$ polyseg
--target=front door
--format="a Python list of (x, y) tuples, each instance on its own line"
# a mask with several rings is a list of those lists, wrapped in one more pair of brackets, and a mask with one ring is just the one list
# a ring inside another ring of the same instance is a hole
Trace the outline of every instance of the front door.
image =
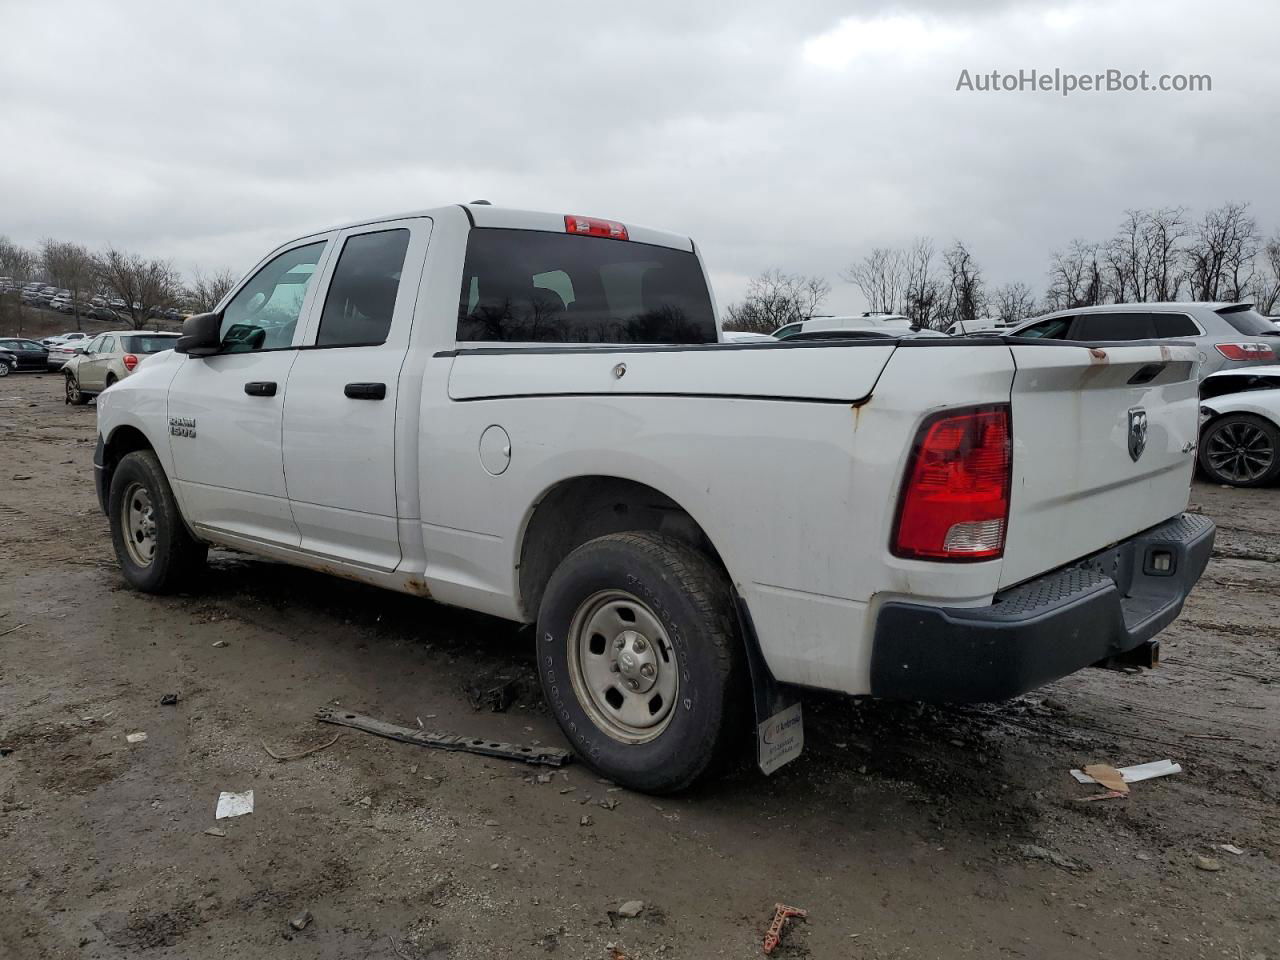
[(273, 255), (238, 289), (223, 311), (221, 353), (207, 357), (186, 357), (168, 391), (168, 417), (176, 486), (188, 520), (197, 526), (271, 544), (297, 546), (300, 536), (289, 509), (282, 461), (281, 434), (285, 387), (315, 295), (313, 279), (321, 267), (330, 237), (326, 236), (303, 241)]
[(305, 550), (382, 571), (392, 571), (400, 562), (395, 466), (398, 385), (408, 345), (420, 276), (431, 229), (430, 219), (416, 218), (347, 230), (339, 236), (321, 285), (325, 292), (290, 373), (284, 405), (283, 460), (291, 509)]

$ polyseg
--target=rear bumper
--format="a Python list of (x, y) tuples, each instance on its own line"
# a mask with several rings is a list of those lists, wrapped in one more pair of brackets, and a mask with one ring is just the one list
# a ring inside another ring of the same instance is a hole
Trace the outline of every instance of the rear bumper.
[(1185, 513), (1106, 550), (994, 596), (990, 606), (974, 608), (937, 607), (892, 601), (884, 604), (877, 617), (871, 667), (871, 686), (873, 696), (940, 702), (975, 702), (1007, 699), (1105, 659), (1133, 650), (1151, 639), (1177, 617), (1188, 594), (1203, 573), (1212, 551), (1216, 528), (1212, 519)]

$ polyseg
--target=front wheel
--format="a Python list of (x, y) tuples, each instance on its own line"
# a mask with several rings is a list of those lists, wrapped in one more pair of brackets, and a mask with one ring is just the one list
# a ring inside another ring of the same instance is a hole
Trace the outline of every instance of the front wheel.
[(194, 539), (186, 528), (160, 462), (152, 451), (144, 450), (131, 453), (121, 459), (112, 476), (108, 505), (108, 510), (114, 549), (125, 579), (134, 587), (145, 592), (160, 593), (173, 591), (202, 566), (207, 556), (207, 546)]
[(65, 403), (72, 405), (85, 405), (88, 401), (88, 397), (80, 388), (78, 381), (74, 374), (65, 374)]
[(1217, 483), (1243, 487), (1261, 486), (1275, 480), (1280, 473), (1280, 432), (1275, 425), (1259, 417), (1247, 414), (1228, 414), (1210, 422), (1201, 435), (1198, 453), (1199, 464), (1206, 476)]
[(538, 667), (545, 697), (574, 750), (592, 767), (619, 784), (644, 792), (669, 793), (692, 785), (727, 748), (735, 730), (746, 729), (742, 710), (747, 692), (731, 591), (724, 573), (707, 557), (682, 541), (646, 531), (606, 535), (575, 549), (554, 572), (543, 597), (538, 618)]
[(0, 363), (0, 377), (4, 377), (8, 376), (11, 371), (10, 365), (6, 363)]

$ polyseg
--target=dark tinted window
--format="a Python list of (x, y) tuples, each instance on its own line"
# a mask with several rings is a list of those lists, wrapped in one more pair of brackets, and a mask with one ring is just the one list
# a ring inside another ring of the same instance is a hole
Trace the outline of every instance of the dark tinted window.
[(1172, 314), (1154, 313), (1153, 317), (1155, 336), (1162, 338), (1190, 338), (1200, 336), (1200, 332), (1196, 324), (1190, 317), (1183, 314)]
[(152, 354), (173, 348), (177, 338), (172, 336), (144, 335), (130, 335), (122, 338), (122, 348), (125, 352), (137, 354)]
[(1253, 309), (1232, 310), (1218, 311), (1219, 315), (1225, 320), (1236, 330), (1242, 334), (1253, 336), (1265, 334), (1276, 334), (1279, 329), (1273, 322), (1259, 314)]
[(569, 343), (716, 343), (717, 335), (711, 301), (700, 266), (692, 253), (635, 242), (535, 231), (487, 228), (471, 230), (468, 242), (459, 305), (458, 340)]
[(1072, 330), (1071, 339), (1078, 341), (1125, 341), (1151, 339), (1155, 336), (1150, 313), (1120, 313), (1081, 314)]
[(345, 242), (329, 287), (317, 337), (317, 345), (375, 345), (385, 342), (390, 328), (410, 234), (406, 228), (352, 236)]
[(1026, 328), (1017, 333), (1018, 337), (1038, 339), (1045, 339), (1056, 340), (1065, 338), (1072, 321), (1073, 317), (1059, 317), (1037, 323)]

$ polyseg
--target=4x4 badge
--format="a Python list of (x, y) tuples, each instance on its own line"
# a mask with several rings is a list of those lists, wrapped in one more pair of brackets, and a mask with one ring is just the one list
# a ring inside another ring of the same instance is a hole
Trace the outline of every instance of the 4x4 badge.
[(1148, 429), (1148, 421), (1146, 411), (1141, 407), (1128, 410), (1128, 451), (1131, 458), (1134, 462), (1138, 462), (1144, 451), (1147, 443)]

